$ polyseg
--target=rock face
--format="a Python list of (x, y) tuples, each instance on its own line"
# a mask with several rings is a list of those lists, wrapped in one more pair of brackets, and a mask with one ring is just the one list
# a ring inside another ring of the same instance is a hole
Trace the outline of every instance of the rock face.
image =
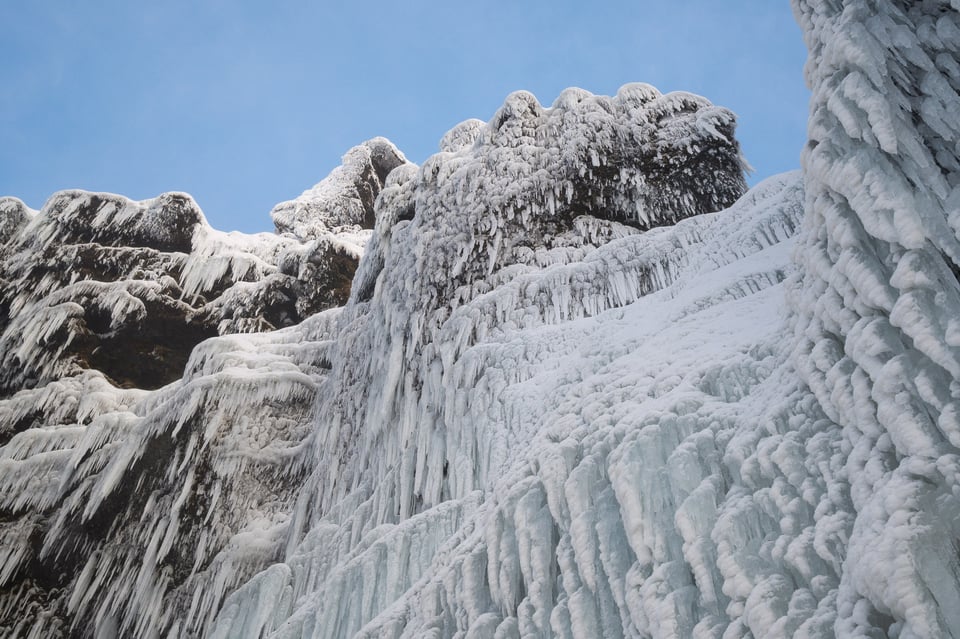
[(383, 138), (376, 138), (355, 147), (343, 156), (341, 165), (322, 181), (293, 200), (278, 204), (270, 213), (278, 233), (289, 233), (301, 239), (309, 239), (332, 233), (342, 233), (373, 228), (375, 221), (374, 204), (388, 174), (394, 169), (406, 163), (405, 159), (392, 143)]
[[(547, 109), (525, 93), (512, 94), (490, 122), (469, 121), (452, 130), (424, 166), (400, 165), (380, 176), (379, 140), (349, 154), (339, 175), (274, 212), (284, 240), (304, 246), (367, 215), (363, 188), (342, 188), (344, 175), (376, 176), (375, 224), (346, 303), (274, 332), (217, 336), (194, 347), (179, 380), (153, 391), (117, 388), (98, 370), (59, 374), (0, 401), (0, 423), (10, 435), (0, 450), (0, 630), (9, 636), (410, 637), (960, 637), (960, 512), (958, 450), (960, 255), (958, 130), (960, 13), (946, 2), (796, 0), (794, 7), (812, 53), (807, 75), (814, 95), (803, 172), (774, 177), (745, 193), (732, 115), (700, 98), (630, 84), (610, 99), (570, 89)], [(216, 288), (250, 244), (239, 235), (198, 242), (192, 235), (189, 255), (204, 255), (204, 266), (173, 276), (185, 298)], [(203, 308), (237, 329), (255, 314), (261, 279), (231, 277)], [(39, 218), (10, 199), (0, 206), (16, 239)], [(10, 325), (57, 305), (26, 307), (8, 302)], [(344, 211), (310, 203), (313, 193), (343, 193)]]
[[(312, 216), (339, 205), (342, 196), (329, 190), (316, 194), (301, 215), (301, 224), (314, 223), (309, 237), (227, 234), (210, 229), (196, 203), (187, 194), (169, 193), (145, 202), (134, 202), (120, 196), (72, 191), (57, 193), (37, 214), (13, 198), (0, 199), (0, 265), (0, 397), (90, 368), (100, 371), (119, 386), (152, 390), (181, 377), (191, 351), (200, 341), (219, 334), (262, 331), (292, 325), (317, 312), (343, 304), (347, 300), (354, 271), (373, 222), (365, 217), (332, 228)], [(334, 172), (341, 189), (364, 193), (368, 199), (378, 195), (380, 183), (350, 164)], [(348, 159), (371, 153), (379, 162), (378, 167), (403, 162), (402, 155), (386, 142), (378, 139), (349, 151)]]

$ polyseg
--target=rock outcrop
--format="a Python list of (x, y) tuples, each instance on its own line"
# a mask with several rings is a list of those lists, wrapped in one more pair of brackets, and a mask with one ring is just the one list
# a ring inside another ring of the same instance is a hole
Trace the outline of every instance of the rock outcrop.
[[(191, 196), (173, 192), (139, 203), (113, 194), (66, 191), (55, 194), (39, 212), (30, 211), (14, 197), (0, 200), (0, 397), (89, 369), (101, 371), (118, 386), (153, 390), (180, 378), (193, 348), (208, 337), (237, 332), (259, 332), (293, 325), (320, 311), (341, 305), (348, 299), (352, 278), (374, 220), (367, 215), (344, 214), (343, 225), (325, 226), (324, 210), (336, 210), (343, 202), (343, 195), (329, 190), (315, 193), (306, 208), (299, 211), (301, 224), (314, 224), (304, 236), (224, 233), (212, 229)], [(371, 203), (379, 191), (381, 177), (359, 171), (351, 159), (365, 154), (377, 161), (371, 170), (384, 170), (404, 161), (400, 152), (381, 139), (348, 151), (346, 165), (333, 172), (340, 189), (360, 193)]]

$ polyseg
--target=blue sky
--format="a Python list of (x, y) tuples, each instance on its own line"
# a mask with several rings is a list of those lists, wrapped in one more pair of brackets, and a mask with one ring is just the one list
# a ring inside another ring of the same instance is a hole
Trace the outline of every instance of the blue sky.
[(488, 120), (509, 92), (525, 88), (548, 106), (564, 87), (575, 86), (609, 96), (626, 82), (645, 81), (664, 91), (691, 90), (735, 111), (740, 119), (738, 136), (755, 171), (750, 182), (797, 166), (805, 137), (808, 95), (801, 76), (806, 53), (787, 0), (602, 1), (534, 0), (456, 2), (432, 0), (350, 3), (293, 1), (159, 0), (149, 3), (109, 0), (89, 2), (32, 0), (0, 3), (0, 125), (0, 195), (15, 195), (36, 209), (56, 190), (71, 188), (117, 192), (139, 200), (174, 190), (192, 193), (215, 228), (250, 232), (272, 230), (268, 212), (276, 202), (294, 197), (324, 177), (348, 148), (375, 135), (387, 136), (417, 164), (434, 152), (444, 131), (472, 116)]

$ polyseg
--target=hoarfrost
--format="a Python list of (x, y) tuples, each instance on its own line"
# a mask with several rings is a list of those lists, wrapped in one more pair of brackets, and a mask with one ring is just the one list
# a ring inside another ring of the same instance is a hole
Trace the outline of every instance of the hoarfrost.
[[(956, 637), (960, 621), (958, 410), (960, 167), (955, 109), (960, 81), (956, 3), (794, 0), (810, 51), (811, 119), (802, 172), (770, 178), (745, 194), (732, 114), (692, 94), (662, 95), (648, 85), (627, 85), (612, 99), (568, 89), (547, 109), (524, 91), (511, 95), (490, 122), (469, 121), (453, 129), (422, 168), (403, 163), (379, 179), (376, 221), (345, 307), (327, 311), (281, 331), (207, 339), (194, 350), (179, 381), (152, 392), (114, 389), (96, 370), (21, 391), (0, 402), (1, 431), (0, 624), (12, 636), (108, 632), (159, 636), (296, 637)], [(218, 278), (266, 277), (287, 246), (260, 250), (238, 238), (207, 233), (209, 264), (195, 265), (189, 289), (201, 292)], [(361, 209), (348, 204), (306, 224), (307, 199), (278, 208), (300, 254), (311, 253), (309, 234)], [(118, 291), (105, 306), (118, 318), (137, 313), (137, 305)], [(257, 298), (251, 282), (220, 298), (225, 307)], [(72, 321), (69, 294), (41, 327)], [(352, 162), (316, 192), (338, 192)], [(62, 569), (56, 583), (35, 565)]]
[[(293, 325), (312, 314), (346, 302), (353, 274), (371, 230), (372, 222), (361, 218), (354, 224), (314, 233), (306, 239), (289, 235), (226, 233), (210, 228), (196, 203), (186, 194), (170, 193), (138, 203), (112, 194), (65, 191), (52, 196), (40, 212), (32, 212), (12, 197), (0, 200), (0, 352), (0, 396), (92, 368), (103, 371), (116, 383), (154, 389), (179, 377), (191, 347), (216, 334), (263, 331)], [(369, 183), (352, 163), (333, 172), (340, 189), (361, 189), (371, 198), (379, 192), (380, 182)], [(385, 141), (377, 139), (346, 154), (349, 160), (365, 149), (376, 158), (394, 147)], [(339, 206), (340, 194), (325, 192), (314, 195), (311, 206)]]
[(298, 198), (276, 205), (270, 214), (279, 233), (289, 233), (301, 239), (309, 239), (334, 234), (341, 235), (371, 228), (374, 223), (374, 204), (386, 178), (393, 169), (406, 163), (404, 156), (394, 145), (384, 138), (375, 138), (349, 150), (343, 157), (342, 164), (318, 184), (302, 193)]

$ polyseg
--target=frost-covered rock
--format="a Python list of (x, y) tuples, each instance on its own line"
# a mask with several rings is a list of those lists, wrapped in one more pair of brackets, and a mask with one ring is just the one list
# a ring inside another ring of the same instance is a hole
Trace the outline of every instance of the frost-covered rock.
[(290, 233), (302, 239), (309, 239), (333, 233), (359, 232), (374, 227), (374, 205), (387, 176), (393, 169), (406, 163), (404, 156), (394, 145), (384, 138), (375, 138), (349, 150), (342, 158), (342, 164), (319, 183), (302, 193), (298, 198), (276, 205), (270, 213), (278, 233)]
[(40, 389), (23, 391), (0, 403), (0, 420), (28, 426), (0, 449), (0, 512), (0, 578), (6, 587), (0, 623), (4, 636), (59, 636), (73, 633), (144, 636), (165, 628), (172, 637), (208, 623), (229, 591), (279, 558), (304, 466), (297, 455), (309, 433), (311, 406), (323, 377), (330, 322), (337, 311), (327, 311), (289, 329), (267, 333), (216, 338), (202, 343), (192, 354), (182, 381), (153, 392), (116, 389), (97, 370), (50, 383)]
[(10, 197), (0, 197), (0, 245), (4, 244), (28, 222), (30, 218), (34, 216), (36, 212), (29, 209), (23, 202), (16, 198)]
[[(550, 109), (542, 108), (533, 95), (522, 91), (511, 94), (487, 125), (472, 119), (452, 129), (441, 141), (441, 152), (428, 159), (418, 172), (409, 168), (392, 173), (384, 189), (376, 233), (357, 283), (354, 300), (368, 299), (380, 268), (387, 263), (397, 286), (406, 287), (407, 303), (425, 305), (423, 316), (436, 306), (455, 306), (478, 293), (472, 286), (488, 289), (527, 265), (541, 266), (573, 259), (586, 247), (638, 230), (671, 224), (683, 218), (727, 207), (744, 192), (743, 162), (734, 135), (735, 117), (730, 111), (710, 104), (706, 99), (686, 93), (662, 94), (647, 84), (625, 85), (615, 97), (595, 96), (577, 88), (565, 90)], [(417, 274), (403, 282), (404, 272)]]
[[(372, 234), (346, 304), (279, 331), (208, 339), (194, 350), (180, 380), (155, 391), (117, 389), (95, 370), (19, 392), (0, 402), (0, 629), (11, 636), (412, 637), (697, 637), (957, 637), (960, 605), (957, 403), (960, 394), (957, 200), (960, 176), (954, 108), (960, 86), (958, 7), (941, 2), (795, 0), (794, 6), (810, 47), (811, 137), (800, 172), (770, 178), (742, 196), (742, 167), (729, 113), (696, 97), (629, 84), (614, 99), (568, 90), (547, 110), (526, 93), (513, 94), (489, 123), (471, 120), (453, 129), (424, 166), (401, 165), (382, 178)], [(233, 243), (204, 243), (211, 266), (189, 272), (178, 286), (199, 294), (229, 270), (215, 261)], [(260, 304), (235, 284), (216, 298), (224, 308)]]
[[(295, 324), (316, 312), (343, 304), (349, 296), (352, 278), (370, 230), (360, 228), (373, 222), (362, 217), (352, 225), (316, 230), (307, 238), (287, 235), (223, 233), (210, 228), (196, 203), (187, 194), (171, 193), (138, 203), (112, 194), (65, 191), (53, 195), (40, 212), (29, 211), (18, 199), (0, 199), (0, 396), (91, 368), (103, 372), (119, 385), (154, 389), (180, 377), (193, 347), (204, 339), (220, 334), (263, 331)], [(338, 185), (374, 197), (380, 184), (371, 180), (352, 163), (333, 171)], [(365, 148), (383, 170), (393, 161), (379, 157), (394, 147), (382, 139), (347, 153), (348, 161)], [(343, 203), (340, 194), (318, 193), (310, 204), (336, 212)], [(354, 215), (352, 209), (341, 212), (344, 220)]]

